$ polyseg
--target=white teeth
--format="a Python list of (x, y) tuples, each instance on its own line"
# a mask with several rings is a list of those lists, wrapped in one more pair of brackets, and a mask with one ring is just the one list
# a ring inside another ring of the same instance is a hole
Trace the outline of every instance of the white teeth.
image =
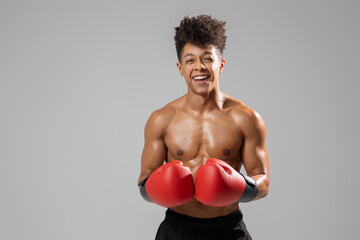
[(197, 80), (201, 80), (209, 77), (207, 76), (197, 76), (192, 79)]

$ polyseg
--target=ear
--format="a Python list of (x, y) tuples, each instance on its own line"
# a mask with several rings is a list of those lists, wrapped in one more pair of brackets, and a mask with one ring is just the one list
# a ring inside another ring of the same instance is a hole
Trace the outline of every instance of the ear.
[(180, 75), (183, 76), (183, 73), (182, 66), (180, 62), (177, 62), (177, 65)]
[(220, 63), (219, 72), (222, 73), (222, 71), (223, 71), (226, 60), (224, 59), (222, 59)]

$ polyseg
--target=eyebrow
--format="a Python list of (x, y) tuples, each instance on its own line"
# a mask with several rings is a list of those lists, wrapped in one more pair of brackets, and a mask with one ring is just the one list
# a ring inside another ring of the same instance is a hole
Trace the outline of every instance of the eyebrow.
[[(182, 58), (185, 58), (189, 56), (194, 56), (194, 54), (193, 53), (189, 53), (187, 54)], [(212, 52), (206, 51), (202, 54), (204, 55), (208, 54), (212, 54)]]

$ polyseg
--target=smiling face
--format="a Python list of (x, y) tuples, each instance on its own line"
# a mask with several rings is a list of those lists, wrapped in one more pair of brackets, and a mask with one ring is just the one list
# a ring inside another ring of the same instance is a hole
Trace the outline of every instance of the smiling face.
[(217, 87), (218, 87), (219, 77), (219, 73), (221, 73), (225, 64), (225, 60), (220, 58), (220, 55), (215, 47), (210, 45), (204, 46), (198, 46), (190, 43), (186, 43), (182, 51), (181, 62), (177, 63), (178, 68), (181, 75), (184, 76), (186, 82), (188, 86), (188, 91), (198, 94), (203, 95), (207, 95)]

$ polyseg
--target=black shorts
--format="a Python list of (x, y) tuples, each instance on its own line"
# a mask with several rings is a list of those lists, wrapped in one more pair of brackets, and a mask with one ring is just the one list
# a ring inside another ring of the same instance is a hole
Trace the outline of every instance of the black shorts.
[(169, 209), (166, 212), (166, 216), (163, 222), (161, 223), (157, 232), (155, 240), (230, 240), (250, 240), (252, 239), (247, 230), (245, 224), (242, 219), (243, 217), (241, 211), (237, 211), (225, 216), (213, 218), (196, 218), (185, 215), (179, 214)]

